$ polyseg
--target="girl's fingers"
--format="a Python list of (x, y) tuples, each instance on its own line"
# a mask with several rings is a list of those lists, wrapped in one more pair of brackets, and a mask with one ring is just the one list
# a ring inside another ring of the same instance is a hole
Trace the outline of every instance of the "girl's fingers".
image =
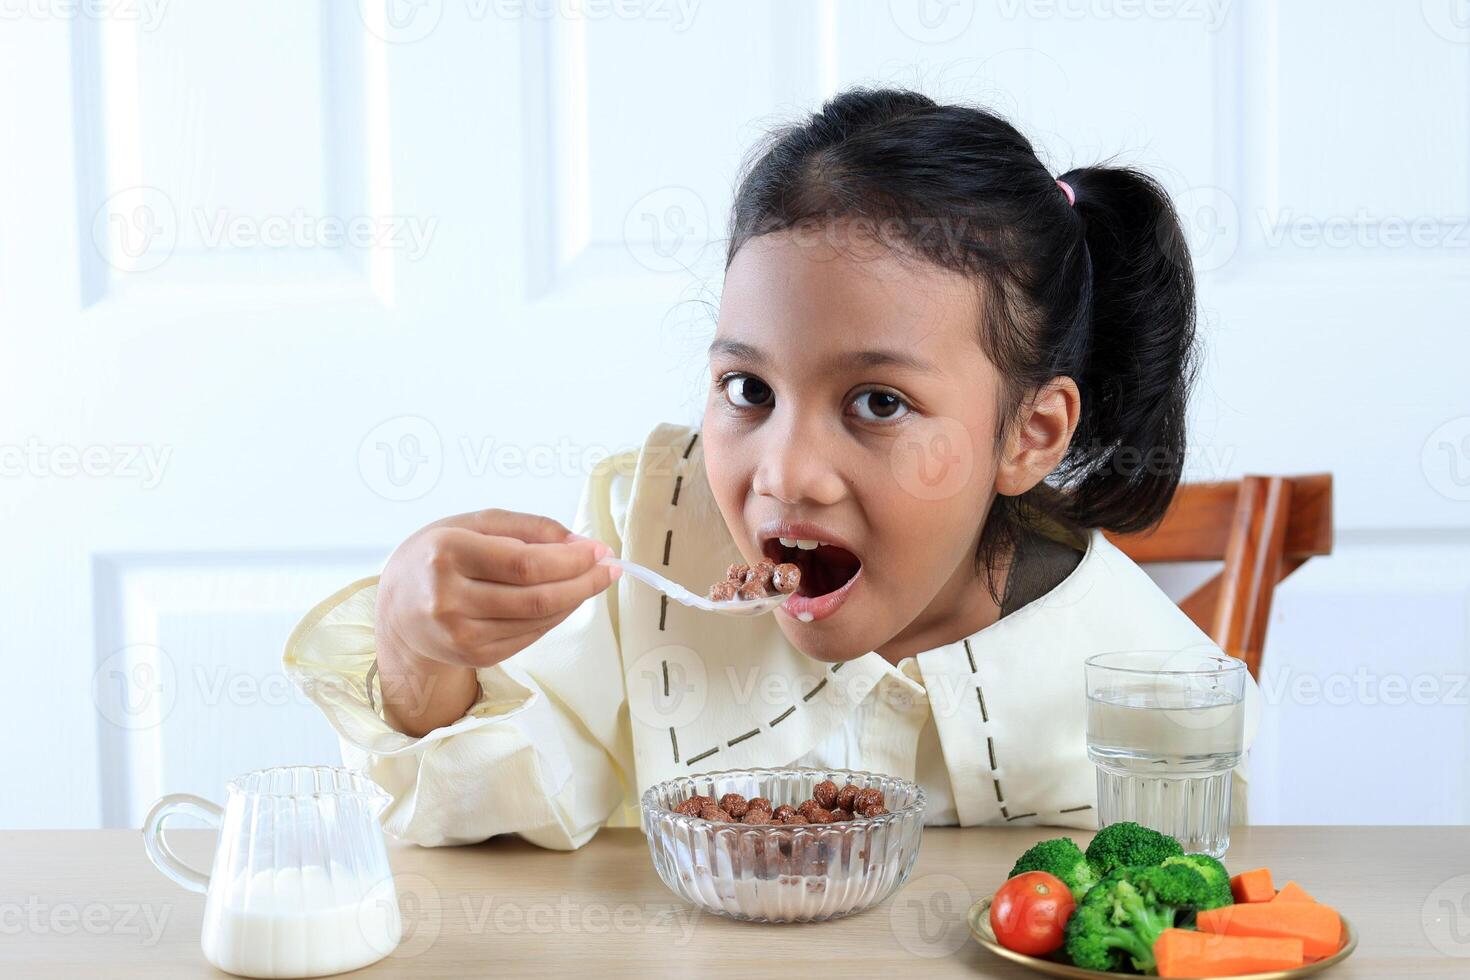
[(570, 532), (560, 523), (550, 518), (538, 515), (495, 509), (488, 509), (450, 518), (445, 523), (451, 526), (460, 527), (485, 535), (509, 537), (528, 543), (560, 543), (566, 540)]
[(527, 619), (485, 619), (463, 618), (449, 632), (448, 640), (450, 645), (462, 654), (471, 653), (482, 654), (491, 653), (502, 644), (511, 644), (522, 639), (521, 647), (527, 645), (535, 638), (549, 631), (567, 618), (572, 610), (568, 610), (559, 614), (535, 620)]
[(468, 592), (470, 615), (485, 619), (537, 620), (568, 615), (583, 602), (606, 589), (620, 570), (595, 564), (581, 574), (569, 579), (525, 586), (483, 581), (468, 582)]
[(468, 578), (487, 582), (526, 586), (569, 580), (587, 572), (608, 549), (604, 544), (587, 541), (569, 543), (528, 543), (509, 537), (466, 533), (456, 544), (456, 555), (460, 571)]

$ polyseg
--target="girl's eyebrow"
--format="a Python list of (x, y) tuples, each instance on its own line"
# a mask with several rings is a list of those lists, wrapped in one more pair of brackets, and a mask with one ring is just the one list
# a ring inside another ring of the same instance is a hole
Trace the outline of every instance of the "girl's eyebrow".
[[(855, 366), (867, 368), (884, 367), (901, 367), (920, 372), (932, 372), (934, 366), (906, 351), (879, 349), (871, 349), (844, 352), (829, 359), (829, 367)], [(721, 355), (758, 364), (765, 363), (769, 359), (758, 347), (742, 342), (717, 338), (710, 346), (708, 352), (710, 356)]]

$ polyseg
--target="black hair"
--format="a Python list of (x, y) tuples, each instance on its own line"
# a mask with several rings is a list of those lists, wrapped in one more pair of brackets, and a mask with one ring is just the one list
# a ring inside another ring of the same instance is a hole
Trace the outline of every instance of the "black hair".
[[(1054, 178), (1038, 158), (1030, 142), (1006, 120), (982, 108), (940, 104), (915, 91), (857, 88), (841, 93), (803, 121), (773, 133), (746, 164), (733, 204), (726, 264), (754, 236), (854, 218), (899, 249), (976, 278), (985, 300), (980, 345), (1005, 379), (999, 440), (1023, 399), (1056, 376), (1070, 376), (1081, 391), (1080, 419), (1063, 461), (1048, 479), (1019, 497), (998, 496), (986, 519), (977, 560), (992, 568), (1018, 554), (1028, 529), (1048, 520), (1072, 529), (1144, 530), (1159, 521), (1177, 488), (1184, 457), (1186, 399), (1194, 376), (1195, 294), (1191, 263), (1176, 213), (1160, 183), (1136, 169), (1110, 166), (1081, 167)], [(1056, 179), (1071, 185), (1076, 203), (1071, 205)]]

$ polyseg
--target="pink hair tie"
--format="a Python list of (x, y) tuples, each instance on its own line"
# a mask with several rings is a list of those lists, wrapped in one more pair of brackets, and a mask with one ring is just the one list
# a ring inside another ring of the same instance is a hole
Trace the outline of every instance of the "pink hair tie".
[(1056, 184), (1063, 192), (1067, 199), (1070, 206), (1075, 206), (1076, 198), (1073, 188), (1066, 182), (1060, 179), (1056, 179)]

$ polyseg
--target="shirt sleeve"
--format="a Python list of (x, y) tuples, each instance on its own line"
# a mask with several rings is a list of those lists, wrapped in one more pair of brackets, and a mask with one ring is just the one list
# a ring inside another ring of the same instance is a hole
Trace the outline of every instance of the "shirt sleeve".
[[(499, 664), (477, 671), (481, 694), (463, 717), (418, 739), (399, 732), (384, 719), (374, 643), (374, 613), (378, 578), (352, 583), (311, 610), (288, 639), (283, 660), (288, 675), (321, 710), (339, 736), (344, 764), (364, 771), (393, 798), (382, 818), (387, 833), (425, 847), (471, 843), (512, 832), (542, 847), (569, 850), (582, 846), (626, 803), (627, 787), (633, 784), (631, 735), (626, 726), (625, 692), (617, 632), (617, 581), (527, 648)], [(627, 452), (602, 461), (588, 478), (572, 530), (603, 541), (619, 554), (635, 453)]]

